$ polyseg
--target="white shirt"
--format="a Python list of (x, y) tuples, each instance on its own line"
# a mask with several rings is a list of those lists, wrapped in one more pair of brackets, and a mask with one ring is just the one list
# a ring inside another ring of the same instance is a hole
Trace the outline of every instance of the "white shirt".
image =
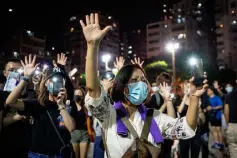
[[(135, 140), (131, 134), (127, 137), (122, 137), (117, 134), (116, 117), (116, 111), (112, 104), (111, 106), (110, 100), (105, 92), (102, 87), (101, 94), (99, 98), (91, 98), (87, 93), (85, 100), (85, 104), (88, 109), (94, 117), (98, 119), (101, 126), (105, 133), (106, 137), (106, 143), (108, 148), (108, 152), (111, 158), (121, 158), (130, 147), (131, 147)], [(170, 139), (189, 139), (195, 135), (195, 131), (190, 128), (186, 121), (185, 117), (179, 119), (175, 119), (159, 112), (158, 110), (154, 110), (154, 119), (159, 127), (163, 137)], [(140, 136), (144, 125), (144, 122), (141, 117), (140, 113), (136, 110), (133, 121), (129, 120), (133, 126), (139, 136)], [(154, 145), (154, 146), (158, 147), (150, 133), (148, 136), (148, 141)], [(171, 131), (173, 131), (172, 133), (171, 135)], [(106, 155), (105, 153), (105, 157), (107, 157)]]

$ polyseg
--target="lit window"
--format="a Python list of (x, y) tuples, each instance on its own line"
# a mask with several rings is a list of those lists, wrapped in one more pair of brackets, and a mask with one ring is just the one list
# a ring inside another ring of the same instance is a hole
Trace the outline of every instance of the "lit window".
[(121, 50), (124, 50), (123, 46), (122, 48), (121, 46)]
[(225, 26), (222, 24), (220, 24), (219, 27), (222, 28)]
[(134, 57), (136, 57), (136, 54), (134, 54)]
[(70, 30), (70, 32), (73, 32), (74, 30), (73, 26)]
[(233, 14), (235, 14), (235, 11), (233, 10), (230, 12)]
[(197, 14), (201, 14), (201, 11), (199, 10), (198, 9)]
[(142, 31), (140, 30), (136, 31), (139, 33)]
[(178, 18), (181, 18), (181, 15), (178, 15)]
[(166, 7), (166, 4), (164, 4), (163, 7)]
[(132, 52), (133, 51), (128, 51), (128, 54), (131, 54)]
[(169, 25), (164, 25), (165, 28), (169, 27), (167, 26)]
[(203, 5), (201, 3), (198, 3), (198, 8), (199, 8)]
[(76, 20), (76, 16), (72, 16), (70, 19), (70, 21)]
[(183, 16), (182, 21), (185, 22), (185, 18)]
[(181, 23), (181, 19), (179, 17), (177, 20), (177, 23)]
[(173, 19), (173, 17), (171, 16), (168, 17), (171, 19)]
[(113, 22), (113, 27), (117, 27), (118, 26), (114, 23)]
[(127, 47), (130, 49), (132, 49), (132, 46)]
[(33, 36), (34, 35), (33, 32), (32, 32), (29, 30), (28, 30), (25, 32), (29, 35), (27, 36)]
[(234, 26), (236, 24), (236, 20), (233, 20), (232, 23)]
[(186, 38), (186, 34), (179, 34), (178, 37), (178, 39), (185, 39)]
[(162, 11), (165, 13), (168, 11), (165, 9)]
[(9, 12), (12, 12), (13, 10), (14, 9), (9, 9)]
[(108, 19), (112, 19), (112, 16), (108, 16)]
[(121, 43), (121, 47), (122, 46), (125, 44)]
[(179, 7), (178, 12), (181, 12), (181, 9)]
[(18, 56), (18, 53), (17, 52), (13, 52), (13, 56), (16, 57)]

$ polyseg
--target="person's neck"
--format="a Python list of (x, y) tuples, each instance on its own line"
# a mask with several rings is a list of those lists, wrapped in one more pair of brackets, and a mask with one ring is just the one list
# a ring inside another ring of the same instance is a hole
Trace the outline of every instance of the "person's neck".
[(130, 119), (133, 120), (134, 118), (135, 113), (137, 110), (137, 106), (136, 106), (126, 103), (123, 102), (123, 105), (127, 111)]
[(77, 108), (79, 112), (82, 108), (81, 103), (80, 102), (76, 102)]
[(211, 97), (209, 98), (213, 98), (215, 95), (215, 94), (213, 94), (209, 96)]

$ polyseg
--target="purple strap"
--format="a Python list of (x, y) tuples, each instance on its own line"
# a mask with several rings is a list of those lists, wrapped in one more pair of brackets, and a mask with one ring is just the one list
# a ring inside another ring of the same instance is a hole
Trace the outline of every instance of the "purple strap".
[[(126, 110), (122, 104), (121, 102), (117, 102), (113, 104), (117, 112), (121, 112), (121, 114), (116, 116), (117, 130), (117, 134), (123, 137), (127, 137), (128, 135), (128, 130), (127, 128), (122, 121), (120, 116), (126, 116), (128, 119), (128, 114)], [(160, 130), (157, 124), (153, 118), (151, 124), (150, 128), (150, 132), (153, 137), (154, 141), (158, 144), (162, 142), (163, 142), (163, 138), (161, 134)], [(146, 117), (147, 109), (143, 104), (139, 106), (138, 105), (138, 110), (141, 115), (142, 120), (145, 121)]]

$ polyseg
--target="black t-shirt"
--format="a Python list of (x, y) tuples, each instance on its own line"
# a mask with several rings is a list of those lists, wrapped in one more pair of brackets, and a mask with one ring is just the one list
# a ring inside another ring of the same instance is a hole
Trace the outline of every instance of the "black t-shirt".
[(158, 93), (154, 94), (153, 94), (150, 101), (147, 105), (148, 108), (150, 108), (154, 109), (159, 110), (164, 103), (164, 100), (162, 96)]
[(5, 102), (7, 98), (10, 93), (11, 92), (1, 91), (0, 92), (0, 110), (1, 112), (4, 108)]
[[(32, 140), (31, 151), (34, 152), (47, 155), (59, 155), (60, 151), (60, 150), (63, 146), (51, 123), (46, 111), (47, 109), (50, 114), (54, 123), (60, 134), (65, 143), (66, 144), (70, 144), (70, 141), (71, 137), (69, 131), (65, 128), (67, 127), (62, 127), (63, 123), (62, 121), (62, 117), (58, 109), (58, 105), (54, 102), (48, 101), (45, 107), (41, 106), (37, 100), (33, 99), (34, 100), (24, 100), (24, 103), (25, 107), (23, 113), (24, 114), (33, 116), (34, 120), (34, 122), (32, 128)], [(75, 118), (76, 113), (75, 108), (71, 108), (70, 113), (73, 118)]]
[(229, 123), (237, 123), (237, 90), (234, 90), (234, 91), (226, 95), (226, 101), (225, 99), (226, 104), (230, 105), (229, 106)]
[(77, 111), (75, 120), (76, 124), (76, 129), (81, 130), (87, 130), (87, 129), (86, 114), (84, 110), (84, 109), (79, 110), (81, 111)]

